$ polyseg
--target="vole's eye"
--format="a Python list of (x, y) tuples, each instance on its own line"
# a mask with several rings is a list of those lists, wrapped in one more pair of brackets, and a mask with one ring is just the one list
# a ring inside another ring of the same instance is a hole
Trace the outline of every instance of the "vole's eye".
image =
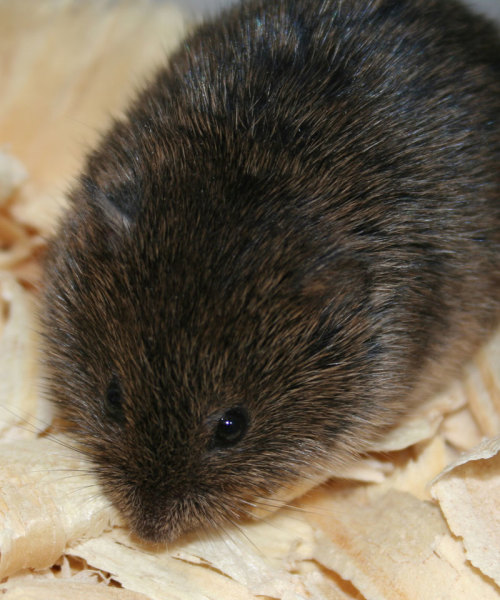
[(214, 442), (216, 447), (225, 447), (233, 445), (239, 442), (244, 436), (248, 427), (248, 419), (246, 411), (241, 408), (232, 408), (225, 413), (219, 420), (216, 427)]
[(105, 405), (106, 411), (110, 418), (118, 422), (122, 422), (124, 418), (123, 405), (123, 396), (120, 384), (117, 377), (113, 376), (108, 386), (106, 393)]

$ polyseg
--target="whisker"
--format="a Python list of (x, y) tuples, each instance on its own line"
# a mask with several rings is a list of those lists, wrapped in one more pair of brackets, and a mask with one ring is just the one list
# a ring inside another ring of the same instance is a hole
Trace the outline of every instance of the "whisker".
[(81, 474), (88, 475), (93, 475), (94, 473), (93, 469), (68, 468), (64, 468), (46, 467), (48, 468), (34, 469), (30, 469), (29, 473), (48, 473), (63, 472), (67, 472), (74, 473), (74, 477), (81, 477)]
[[(20, 422), (13, 424), (17, 427), (34, 434), (39, 435), (47, 429), (51, 427), (51, 423), (46, 422), (40, 418), (33, 415), (29, 415), (29, 418), (18, 413), (11, 408), (1, 404), (0, 409), (8, 413)], [(36, 425), (30, 420), (31, 419), (40, 423), (43, 427), (42, 429), (38, 429)]]
[[(280, 510), (306, 514), (320, 514), (326, 516), (331, 515), (332, 510), (324, 509), (316, 509), (312, 510), (292, 504), (285, 503), (281, 503), (278, 501), (274, 501), (270, 498), (255, 498), (252, 502), (241, 499), (239, 501), (255, 508), (260, 508), (269, 509), (269, 514), (271, 515)], [(254, 519), (256, 517), (250, 512), (248, 512)]]
[(255, 550), (259, 555), (263, 555), (262, 551), (249, 536), (244, 530), (242, 526), (240, 525), (234, 520), (227, 516), (227, 520), (237, 531)]

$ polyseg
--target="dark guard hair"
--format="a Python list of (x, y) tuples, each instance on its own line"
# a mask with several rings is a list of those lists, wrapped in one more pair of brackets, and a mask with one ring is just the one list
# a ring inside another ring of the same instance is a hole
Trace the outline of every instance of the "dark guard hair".
[(247, 513), (251, 503), (285, 491), (299, 479), (364, 450), (369, 441), (454, 375), (498, 321), (500, 300), (500, 43), (492, 27), (453, 0), (258, 0), (234, 7), (194, 32), (90, 155), (51, 249), (47, 264), (44, 321), (51, 396), (94, 466), (106, 491), (138, 535), (150, 540), (171, 540), (193, 527), (222, 526)]

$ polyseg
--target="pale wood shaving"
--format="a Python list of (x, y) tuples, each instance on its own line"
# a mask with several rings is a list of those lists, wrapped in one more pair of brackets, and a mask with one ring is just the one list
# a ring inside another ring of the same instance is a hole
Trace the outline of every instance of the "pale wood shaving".
[(0, 437), (33, 437), (38, 424), (37, 415), (39, 408), (38, 369), (39, 357), (37, 351), (38, 339), (36, 333), (37, 325), (34, 316), (34, 303), (10, 273), (0, 271), (0, 433)]
[(436, 554), (435, 547), (442, 538), (451, 537), (437, 507), (427, 502), (423, 502), (406, 493), (394, 491), (369, 502), (357, 490), (340, 500), (330, 498), (327, 489), (321, 489), (310, 500), (310, 507), (329, 507), (332, 513), (328, 516), (314, 514), (308, 517), (310, 521), (319, 526), (315, 559), (353, 583), (365, 597), (371, 600), (434, 600), (438, 597), (442, 600), (498, 600), (498, 590), (487, 579), (471, 571), (466, 563), (452, 564), (445, 558)]
[(432, 485), (432, 496), (438, 501), (452, 532), (463, 539), (467, 557), (473, 565), (500, 584), (500, 512), (499, 508), (500, 492), (500, 436), (493, 439), (486, 440), (473, 450), (459, 458), (456, 462), (446, 468)]
[(429, 482), (444, 469), (449, 462), (450, 458), (450, 453), (443, 438), (437, 434), (434, 438), (421, 446), (415, 456), (410, 458), (401, 465), (395, 467), (393, 473), (385, 479), (382, 484), (373, 489), (373, 493), (379, 494), (384, 493), (392, 489), (407, 492), (420, 499), (425, 500), (430, 500)]
[(135, 591), (141, 591), (153, 600), (214, 600), (220, 598), (231, 598), (245, 600), (252, 600), (256, 597), (246, 590), (244, 586), (231, 579), (225, 575), (205, 566), (195, 565), (172, 557), (164, 553), (142, 552), (114, 540), (117, 533), (113, 532), (82, 543), (71, 550), (79, 556), (83, 556), (91, 564), (97, 564), (113, 573), (114, 577), (126, 588)]
[[(2, 206), (5, 202), (20, 185), (27, 177), (27, 171), (25, 167), (18, 159), (6, 152), (0, 149), (0, 206)], [(0, 235), (2, 231), (1, 224), (0, 226)], [(2, 239), (1, 234), (0, 239)]]
[(52, 565), (64, 551), (69, 541), (98, 535), (117, 520), (117, 516), (99, 491), (94, 478), (87, 475), (88, 463), (79, 459), (77, 454), (56, 441), (41, 438), (0, 444), (0, 579), (25, 568), (41, 569)]
[[(89, 464), (75, 452), (47, 436), (53, 425), (53, 408), (40, 392), (36, 306), (45, 241), (66, 201), (65, 196), (87, 149), (114, 115), (124, 108), (132, 91), (179, 41), (187, 28), (181, 12), (163, 3), (144, 0), (119, 0), (115, 2), (63, 0), (0, 0), (0, 57), (4, 71), (0, 101), (0, 579), (0, 594), (9, 599), (81, 598), (172, 599), (389, 600), (488, 600), (499, 597), (500, 515), (499, 447), (500, 421), (500, 332), (464, 370), (464, 379), (425, 404), (371, 447), (373, 452), (336, 474), (338, 478), (276, 512), (277, 499), (261, 509), (258, 520), (210, 537), (188, 536), (168, 548), (146, 547), (132, 540), (100, 491), (95, 476), (88, 474)], [(293, 495), (304, 493), (312, 483), (306, 481)], [(279, 501), (290, 502), (289, 492)]]
[(466, 406), (455, 413), (448, 415), (444, 420), (441, 430), (443, 437), (447, 442), (460, 451), (464, 451), (477, 445), (482, 440), (483, 436), (468, 406)]
[(0, 592), (3, 600), (69, 600), (87, 600), (90, 598), (93, 600), (148, 600), (149, 597), (143, 594), (122, 589), (84, 583), (77, 583), (69, 581), (54, 581), (52, 582), (40, 582), (10, 587), (7, 582), (3, 587), (0, 583)]
[[(500, 406), (498, 401), (500, 388), (493, 387), (489, 387), (488, 383), (493, 383), (495, 380), (492, 373), (491, 365), (483, 360), (480, 368), (469, 366), (467, 369), (467, 377), (465, 381), (465, 387), (468, 397), (468, 405), (472, 415), (478, 425), (480, 430), (484, 436), (494, 436), (500, 433)], [(484, 351), (479, 358), (484, 358)], [(489, 350), (493, 344), (489, 344), (488, 349)]]

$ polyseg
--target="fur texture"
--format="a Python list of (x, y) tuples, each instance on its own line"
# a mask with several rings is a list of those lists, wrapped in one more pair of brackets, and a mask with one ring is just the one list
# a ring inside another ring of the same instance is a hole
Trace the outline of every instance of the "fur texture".
[[(47, 264), (44, 320), (51, 395), (95, 467), (105, 489), (139, 536), (153, 541), (170, 540), (194, 526), (221, 526), (246, 514), (250, 503), (272, 496), (312, 470), (362, 451), (371, 439), (453, 376), (497, 322), (500, 308), (500, 43), (492, 27), (452, 0), (259, 0), (236, 6), (192, 34), (91, 155), (71, 198), (72, 204), (53, 243)], [(213, 442), (220, 417), (233, 407), (244, 407), (249, 427), (240, 441), (228, 447)]]

